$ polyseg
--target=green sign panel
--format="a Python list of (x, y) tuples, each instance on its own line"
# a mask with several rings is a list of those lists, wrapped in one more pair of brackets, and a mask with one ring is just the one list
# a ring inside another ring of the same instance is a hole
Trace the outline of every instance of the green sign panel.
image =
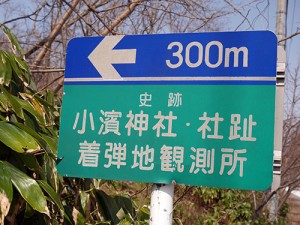
[[(270, 62), (270, 66), (261, 73), (251, 76), (252, 71), (241, 68), (234, 76), (227, 75), (226, 68), (210, 77), (211, 71), (204, 71), (202, 75), (190, 77), (188, 70), (184, 75), (172, 77), (136, 77), (119, 74), (123, 79), (106, 79), (99, 77), (76, 75), (83, 64), (86, 70), (89, 62), (91, 68), (97, 67), (91, 62), (89, 52), (103, 39), (92, 39), (96, 42), (82, 52), (80, 57), (86, 55), (87, 61), (79, 60), (78, 66), (72, 56), (74, 51), (86, 42), (84, 38), (69, 44), (63, 101), (59, 147), (59, 155), (60, 161), (57, 166), (60, 173), (65, 176), (156, 183), (169, 183), (173, 182), (190, 185), (258, 190), (268, 189), (272, 181), (274, 126), (276, 45), (276, 39), (267, 52), (275, 53)], [(152, 35), (156, 38), (167, 39), (161, 51), (172, 52), (164, 57), (165, 66), (169, 67), (176, 64), (177, 53), (174, 55), (168, 41), (168, 35)], [(258, 52), (260, 48), (252, 50), (253, 44), (245, 43), (236, 47), (247, 48), (249, 58), (252, 52)], [(217, 48), (222, 41), (216, 33), (213, 37), (207, 36), (207, 43), (212, 37)], [(132, 61), (117, 68), (122, 71), (122, 66), (133, 67)], [(139, 50), (137, 46), (135, 64), (138, 63)], [(100, 71), (92, 68), (89, 75)], [(190, 62), (195, 63), (195, 58), (190, 57)], [(252, 32), (237, 32), (246, 35)], [(140, 36), (131, 36), (139, 41)], [(261, 37), (269, 33), (261, 32)], [(241, 51), (239, 60), (243, 60)], [(132, 44), (126, 49), (133, 49)], [(214, 66), (217, 61), (210, 61)], [(247, 62), (249, 67), (253, 60)], [(175, 72), (177, 68), (169, 68)], [(233, 47), (235, 42), (230, 39)], [(193, 44), (192, 49), (199, 45)]]

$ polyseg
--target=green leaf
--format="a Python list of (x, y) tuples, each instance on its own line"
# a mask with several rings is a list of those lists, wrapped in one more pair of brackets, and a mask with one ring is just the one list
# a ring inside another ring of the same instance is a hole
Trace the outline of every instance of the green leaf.
[[(15, 57), (15, 60), (18, 66), (23, 72), (17, 75), (19, 76), (19, 77), (23, 82), (26, 82), (26, 86), (28, 86), (31, 81), (31, 77), (29, 69), (26, 63), (21, 59), (17, 57)], [(24, 80), (25, 78), (25, 81)]]
[(8, 111), (9, 109), (8, 101), (4, 94), (2, 93), (0, 93), (0, 104), (5, 111)]
[(150, 208), (149, 210), (148, 206), (141, 206), (143, 207), (139, 208), (139, 220), (140, 220), (144, 221), (149, 220), (150, 216)]
[(12, 123), (16, 126), (27, 133), (32, 136), (43, 149), (55, 159), (56, 158), (55, 155), (54, 155), (50, 152), (47, 151), (48, 147), (47, 143), (41, 136), (41, 135), (31, 128), (21, 123), (17, 122), (14, 122), (16, 123)]
[(20, 75), (22, 74), (22, 70), (20, 68), (17, 64), (16, 59), (17, 57), (11, 53), (9, 52), (3, 51), (3, 52), (9, 61), (11, 65), (12, 69), (15, 73), (15, 74)]
[(124, 213), (128, 213), (132, 215), (134, 214), (134, 209), (131, 200), (127, 197), (121, 196), (117, 196), (113, 197), (106, 194), (104, 191), (100, 190), (95, 190), (95, 194), (97, 202), (100, 208), (102, 213), (106, 219), (110, 220), (112, 224), (118, 224), (124, 217)]
[(13, 185), (24, 199), (27, 203), (28, 202), (33, 209), (41, 213), (43, 213), (49, 215), (49, 211), (47, 207), (47, 204), (46, 199), (40, 187), (36, 181), (18, 169), (8, 162), (1, 161), (4, 165), (4, 169), (8, 172), (14, 176), (11, 176), (11, 181)]
[(5, 121), (6, 121), (6, 118), (1, 115), (0, 116), (0, 120)]
[[(23, 60), (19, 58), (15, 55), (9, 52), (3, 51), (3, 53), (9, 62), (14, 73), (20, 80), (24, 85), (26, 88), (31, 81), (32, 80), (31, 77), (28, 66), (27, 65)], [(13, 75), (12, 73), (11, 75)]]
[(43, 139), (48, 145), (52, 153), (52, 154), (57, 155), (58, 143), (58, 138), (54, 138), (47, 135), (41, 134), (41, 136)]
[(130, 220), (129, 222), (127, 219), (125, 219), (121, 221), (120, 222), (118, 225), (131, 225), (132, 224)]
[(25, 126), (30, 128), (36, 131), (36, 132), (40, 132), (41, 130), (38, 122), (34, 116), (32, 114), (28, 113), (29, 112), (25, 110), (23, 111), (24, 115), (24, 123), (23, 123)]
[(59, 208), (60, 210), (64, 210), (63, 206), (59, 198), (59, 197), (52, 187), (44, 180), (37, 180), (38, 183), (50, 197)]
[(76, 225), (84, 225), (84, 220), (85, 220), (83, 215), (74, 207), (73, 206), (73, 211), (72, 213), (73, 219)]
[(90, 194), (89, 194), (84, 191), (79, 191), (80, 197), (80, 204), (84, 215), (85, 213), (86, 215), (87, 208), (88, 203), (89, 205)]
[(14, 96), (9, 93), (3, 86), (0, 86), (0, 88), (2, 91), (4, 95), (8, 101), (8, 102), (11, 106), (13, 110), (19, 118), (24, 119), (24, 117), (21, 105), (18, 102), (14, 97)]
[(23, 83), (27, 88), (28, 86), (28, 85), (33, 89), (35, 89), (35, 85), (33, 82), (32, 76), (26, 63), (22, 59), (11, 53), (7, 52), (5, 52), (6, 55), (9, 60), (11, 65), (14, 72), (17, 76)]
[(0, 224), (4, 224), (4, 217), (8, 214), (12, 200), (13, 196), (13, 191), (12, 184), (10, 176), (10, 172), (9, 174), (4, 168), (4, 164), (0, 161)]
[(29, 102), (22, 99), (20, 99), (16, 97), (14, 97), (16, 101), (20, 104), (22, 108), (28, 112), (37, 119), (37, 120), (40, 124), (44, 124), (45, 123), (44, 119), (37, 111)]
[(45, 100), (39, 96), (35, 96), (36, 98), (40, 103), (41, 104), (45, 107), (47, 107), (52, 111), (56, 111), (55, 107), (51, 104), (49, 103)]
[(41, 174), (41, 168), (36, 157), (37, 156), (35, 156), (31, 154), (22, 154), (21, 157), (20, 157), (26, 167), (31, 170), (37, 173), (37, 174)]
[(26, 203), (26, 206), (24, 216), (25, 218), (29, 218), (33, 216), (35, 212), (31, 206), (29, 205), (31, 204)]
[(11, 65), (8, 60), (5, 54), (4, 55), (4, 51), (0, 50), (0, 85), (4, 85), (8, 86), (10, 83), (12, 75), (12, 69)]
[(67, 214), (65, 213), (64, 212), (64, 208), (61, 202), (59, 197), (52, 187), (44, 180), (39, 180), (37, 181), (39, 184), (50, 197), (59, 208), (64, 214), (64, 216), (68, 222), (70, 222), (72, 224), (71, 220)]
[[(25, 101), (30, 102), (30, 104), (32, 107), (36, 112), (38, 114), (43, 118), (41, 119), (43, 120), (39, 119), (44, 122), (45, 120), (45, 115), (46, 113), (43, 106), (39, 101), (38, 97), (37, 96), (33, 97), (33, 96), (27, 93), (20, 93), (20, 95)], [(28, 108), (27, 108), (28, 110), (30, 109)]]
[(3, 31), (6, 35), (11, 44), (11, 45), (13, 52), (17, 53), (23, 58), (24, 58), (24, 54), (21, 47), (19, 42), (18, 41), (16, 37), (4, 24), (0, 24), (0, 26)]
[[(38, 133), (34, 130), (27, 126), (21, 123), (20, 123), (17, 122), (12, 124), (15, 125), (20, 129), (24, 131), (32, 137), (38, 143), (40, 147), (38, 149), (34, 150), (31, 151), (35, 152), (33, 151), (39, 151), (41, 147), (47, 154), (49, 156), (54, 160), (58, 159), (57, 158), (56, 156), (57, 148), (58, 137), (53, 138), (43, 134)], [(53, 152), (54, 150), (55, 154)], [(52, 144), (51, 142), (52, 140)]]
[(23, 130), (22, 130), (11, 124), (4, 122), (0, 121), (0, 141), (15, 151), (21, 153), (25, 152), (25, 150), (29, 152), (35, 151), (39, 151), (40, 147), (33, 137)]
[(54, 93), (48, 90), (46, 90), (45, 97), (46, 101), (53, 106), (54, 104), (55, 106), (55, 102)]

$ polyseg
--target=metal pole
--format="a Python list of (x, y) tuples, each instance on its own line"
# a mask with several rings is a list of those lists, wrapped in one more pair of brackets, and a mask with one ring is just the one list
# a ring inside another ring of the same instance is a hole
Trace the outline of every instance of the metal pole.
[[(280, 40), (286, 37), (286, 24), (287, 6), (287, 0), (278, 0), (277, 3), (277, 9), (276, 26), (276, 34), (278, 38), (278, 40)], [(282, 46), (285, 50), (285, 41), (279, 43), (279, 46)]]
[(153, 184), (152, 189), (151, 197), (150, 210), (150, 225), (172, 225), (173, 204), (174, 188), (174, 183), (170, 184)]
[[(284, 97), (285, 75), (286, 60), (285, 47), (285, 41), (279, 43), (278, 49), (277, 64), (276, 89), (276, 98), (275, 121), (274, 148), (273, 178), (271, 192), (276, 191), (280, 185), (281, 179), (281, 168), (282, 146), (283, 122), (284, 115), (284, 111), (283, 107), (284, 103)], [(286, 34), (286, 30), (285, 26), (286, 20), (286, 14), (287, 4), (286, 0), (278, 0), (277, 4), (276, 32), (278, 40), (285, 38)], [(273, 222), (277, 220), (278, 210), (278, 196), (276, 192), (270, 201), (269, 206), (269, 211), (270, 213), (269, 218), (270, 222)]]
[[(280, 185), (281, 181), (281, 171), (282, 149), (282, 143), (283, 127), (284, 107), (283, 109), (284, 101), (285, 70), (286, 64), (286, 55), (284, 50), (282, 46), (278, 46), (277, 72), (276, 83), (276, 101), (275, 106), (276, 104), (275, 115), (275, 122), (274, 145), (274, 150), (273, 173), (273, 180), (271, 190), (271, 192), (276, 191)], [(273, 222), (277, 220), (278, 208), (278, 197), (276, 192), (270, 201), (269, 208), (270, 215), (269, 218), (270, 221)]]

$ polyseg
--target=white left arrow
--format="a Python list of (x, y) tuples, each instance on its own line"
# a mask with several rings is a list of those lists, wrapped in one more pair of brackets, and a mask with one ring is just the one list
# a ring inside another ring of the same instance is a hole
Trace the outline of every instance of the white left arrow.
[(136, 61), (136, 49), (113, 49), (122, 39), (125, 35), (118, 35), (114, 36), (106, 36), (91, 53), (88, 58), (100, 74), (103, 79), (122, 79), (121, 75), (117, 71), (112, 64), (134, 64)]

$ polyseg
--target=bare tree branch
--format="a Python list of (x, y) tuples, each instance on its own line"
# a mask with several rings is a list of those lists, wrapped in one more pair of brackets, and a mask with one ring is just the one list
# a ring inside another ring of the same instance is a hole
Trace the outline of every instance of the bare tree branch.
[[(74, 12), (79, 16), (76, 18), (76, 22), (77, 21), (81, 19), (85, 22), (85, 24), (93, 30), (97, 35), (101, 35), (94, 27), (94, 26), (87, 21), (84, 17), (85, 16), (80, 15), (74, 8)], [(90, 12), (90, 8), (88, 6), (89, 10), (86, 10), (86, 12)], [(70, 6), (68, 7), (73, 7), (68, 3), (66, 3)], [(68, 26), (70, 26), (69, 23)]]
[(116, 27), (124, 20), (128, 17), (130, 16), (130, 15), (138, 5), (147, 0), (134, 0), (129, 6), (127, 10), (123, 11), (119, 17), (115, 19), (115, 20), (109, 27), (109, 28), (104, 29), (101, 33), (101, 35), (105, 36), (110, 33), (110, 31)]
[(31, 17), (35, 15), (44, 8), (44, 6), (48, 5), (47, 4), (47, 1), (46, 1), (40, 6), (42, 7), (40, 7), (32, 13), (31, 14), (19, 17), (3, 22), (4, 25), (10, 23), (20, 20), (25, 19), (35, 20), (31, 18)]
[[(106, 28), (107, 29), (108, 29), (110, 33), (115, 34), (117, 33), (113, 31), (102, 19), (98, 14), (97, 10), (86, 0), (84, 0), (85, 3), (88, 7), (94, 14), (97, 18)], [(100, 35), (102, 35), (101, 33)]]
[(297, 27), (297, 32), (294, 33), (289, 36), (282, 39), (278, 41), (278, 43), (283, 42), (296, 36), (300, 34), (300, 29), (298, 28)]
[(246, 16), (243, 15), (240, 10), (239, 10), (231, 4), (228, 0), (224, 0), (224, 2), (226, 2), (234, 11), (239, 13), (244, 19), (240, 25), (237, 27), (241, 26), (241, 24), (245, 21), (247, 21), (249, 25), (251, 28), (251, 29), (255, 29), (253, 28), (251, 23), (247, 17), (249, 13), (250, 9), (247, 13)]
[(67, 20), (73, 11), (73, 10), (80, 1), (81, 0), (73, 0), (72, 3), (72, 4), (63, 16), (59, 22), (49, 35), (47, 38), (46, 42), (43, 44), (43, 48), (42, 49), (37, 56), (33, 63), (34, 68), (35, 67), (40, 64), (43, 58), (50, 47), (55, 38), (60, 32), (63, 25)]
[(59, 72), (63, 72), (66, 70), (64, 69), (55, 68), (53, 69), (34, 69), (29, 72), (34, 73), (48, 73)]

